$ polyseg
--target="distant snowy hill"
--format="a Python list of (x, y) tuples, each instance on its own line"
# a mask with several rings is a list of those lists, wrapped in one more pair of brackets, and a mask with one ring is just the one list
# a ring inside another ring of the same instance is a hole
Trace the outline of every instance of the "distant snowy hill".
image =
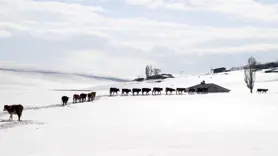
[(23, 69), (9, 68), (0, 68), (0, 86), (5, 87), (14, 86), (21, 87), (25, 86), (26, 87), (39, 87), (55, 89), (72, 89), (76, 87), (93, 86), (95, 85), (106, 84), (121, 82), (127, 82), (130, 80), (113, 77), (110, 77), (98, 76), (90, 74), (74, 73), (69, 73), (52, 71), (38, 70)]
[(0, 105), (1, 109), (4, 104), (19, 103), (23, 104), (27, 106), (44, 106), (56, 104), (60, 104), (60, 97), (64, 95), (69, 95), (74, 92), (62, 91), (57, 92), (52, 90), (81, 90), (85, 88), (102, 85), (109, 85), (121, 83), (130, 81), (124, 79), (112, 77), (104, 77), (92, 75), (83, 74), (75, 73), (68, 73), (48, 71), (38, 70), (14, 69), (4, 68), (0, 68), (0, 93), (2, 98), (0, 100)]

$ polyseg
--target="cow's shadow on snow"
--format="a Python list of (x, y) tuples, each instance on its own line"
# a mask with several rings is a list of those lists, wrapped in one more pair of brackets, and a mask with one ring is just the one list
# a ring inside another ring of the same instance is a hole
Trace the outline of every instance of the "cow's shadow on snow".
[(0, 119), (0, 123), (7, 122), (13, 122), (10, 120), (6, 120)]
[[(0, 130), (2, 130), (12, 128), (19, 126), (32, 125), (32, 124), (35, 125), (40, 125), (44, 124), (44, 123), (36, 121), (30, 120), (23, 120), (19, 121), (15, 120), (11, 121), (13, 120), (6, 120), (0, 119)], [(4, 124), (1, 124), (2, 123)]]

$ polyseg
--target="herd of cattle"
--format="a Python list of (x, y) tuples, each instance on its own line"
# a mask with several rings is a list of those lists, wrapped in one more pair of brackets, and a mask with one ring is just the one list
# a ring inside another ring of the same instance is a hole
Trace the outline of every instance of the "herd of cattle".
[[(136, 88), (130, 89), (124, 88), (121, 90), (122, 95), (127, 95), (132, 92), (133, 95), (139, 95), (140, 92), (143, 95), (149, 95), (150, 92), (152, 92), (152, 95), (160, 95), (161, 93), (164, 89), (159, 87), (155, 87), (153, 88)], [(208, 93), (208, 91), (209, 87), (201, 87), (196, 89), (194, 88), (188, 88), (190, 89), (182, 88), (175, 88), (177, 89), (166, 87), (165, 90), (166, 95), (168, 95), (168, 93), (173, 94), (171, 93), (176, 92), (176, 94), (180, 94), (188, 92), (188, 94), (192, 94), (195, 93), (200, 94), (204, 94)], [(120, 93), (120, 89), (118, 88), (110, 88), (110, 96), (114, 95), (116, 94), (117, 96), (119, 91)]]
[[(94, 100), (96, 96), (96, 92), (92, 92), (87, 94), (86, 93), (76, 94), (73, 95), (73, 103), (84, 102), (89, 101), (87, 102), (92, 101)], [(67, 96), (62, 96), (62, 98), (61, 98), (63, 106), (67, 105), (67, 103), (69, 99), (69, 97)]]
[[(13, 120), (13, 114), (16, 114), (18, 117), (18, 121), (22, 120), (21, 119), (22, 114), (24, 107), (20, 104), (15, 104), (13, 105), (5, 105), (3, 111), (7, 111), (10, 115), (10, 116), (9, 120)], [(96, 96), (96, 92), (92, 92), (87, 94), (83, 93), (79, 94), (74, 94), (73, 97), (73, 103), (81, 102), (92, 101), (94, 100)], [(69, 99), (70, 98), (66, 96), (62, 96), (62, 104), (63, 106), (67, 105), (67, 103)]]
[[(132, 90), (130, 89), (123, 88), (122, 91), (122, 95), (128, 95), (131, 91), (133, 95), (139, 95), (140, 91), (142, 94), (143, 95), (149, 95), (149, 94), (151, 91), (153, 95), (156, 94), (161, 94), (161, 93), (163, 90), (163, 88), (155, 87), (153, 89), (149, 88), (133, 88)], [(185, 89), (187, 88), (175, 88), (177, 89), (166, 87), (165, 90), (166, 94), (170, 93), (171, 94), (174, 92), (176, 92), (176, 94), (180, 94), (188, 92), (188, 94), (192, 94), (195, 92), (198, 94), (203, 94), (208, 93), (208, 89), (210, 89), (205, 87), (195, 89), (193, 88)], [(92, 101), (94, 100), (96, 96), (96, 92), (92, 92), (87, 94), (86, 93), (76, 94), (73, 95), (73, 103), (81, 102)], [(67, 105), (68, 101), (71, 98), (67, 96), (62, 96), (61, 101), (62, 99), (62, 104), (63, 106)], [(110, 88), (110, 96), (111, 96), (118, 93), (121, 90), (117, 88)]]
[[(151, 88), (136, 88), (130, 89), (124, 88), (120, 91), (122, 91), (122, 95), (128, 95), (131, 91), (133, 95), (139, 95), (140, 92), (143, 95), (149, 95), (150, 92), (152, 92), (152, 95), (161, 95), (161, 93), (164, 89), (159, 87), (158, 87)], [(185, 89), (187, 88), (175, 88), (177, 89), (166, 87), (165, 90), (166, 96), (169, 92), (171, 94), (176, 91), (176, 94), (180, 94), (188, 92), (188, 94), (193, 94), (195, 93), (200, 94), (204, 94), (208, 93), (209, 87), (193, 88)], [(20, 121), (24, 107), (20, 104), (16, 105), (5, 105), (3, 111), (7, 111), (10, 115), (10, 120), (14, 119), (13, 118), (12, 115), (15, 114), (18, 116), (18, 121)], [(94, 100), (96, 96), (96, 92), (92, 92), (87, 94), (86, 93), (76, 94), (73, 95), (73, 103), (92, 101)], [(121, 89), (115, 88), (110, 88), (110, 96), (117, 94), (115, 95), (117, 95), (120, 90)], [(62, 104), (63, 106), (67, 105), (69, 98), (68, 96), (62, 96)], [(258, 94), (259, 93), (265, 93), (269, 90), (267, 89), (257, 89)]]

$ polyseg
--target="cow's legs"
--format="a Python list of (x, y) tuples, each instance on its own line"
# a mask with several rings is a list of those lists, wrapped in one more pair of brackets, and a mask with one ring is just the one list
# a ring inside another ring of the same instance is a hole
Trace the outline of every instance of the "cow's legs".
[(18, 114), (18, 121), (21, 121), (21, 114)]

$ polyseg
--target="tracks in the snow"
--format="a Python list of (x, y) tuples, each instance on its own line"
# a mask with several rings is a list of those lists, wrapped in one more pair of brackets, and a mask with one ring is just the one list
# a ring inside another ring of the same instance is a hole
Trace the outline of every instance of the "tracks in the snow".
[(30, 120), (14, 121), (4, 120), (0, 120), (0, 123), (2, 123), (1, 122), (5, 124), (1, 124), (0, 125), (0, 130), (2, 130), (12, 128), (17, 126), (28, 125), (34, 124), (36, 125), (40, 125), (45, 123)]
[[(27, 106), (24, 108), (24, 112), (26, 110), (38, 110), (42, 109), (55, 108), (64, 107), (72, 105), (83, 104), (81, 103), (75, 103), (69, 102), (68, 105), (64, 106), (63, 106), (60, 104), (54, 104), (42, 106)], [(96, 101), (102, 98), (103, 97), (108, 97), (105, 95), (99, 95), (101, 96), (96, 96), (94, 101), (89, 101), (92, 102)], [(9, 113), (6, 112), (0, 112), (0, 117), (5, 115)], [(1, 123), (1, 118), (0, 121)], [(88, 103), (87, 101), (86, 103)]]
[[(13, 121), (0, 119), (0, 131), (2, 130), (11, 128), (19, 126), (29, 125), (33, 124), (38, 125), (44, 124), (44, 123), (36, 121), (28, 120), (17, 121), (15, 120)], [(63, 106), (60, 104), (55, 104), (43, 106), (27, 107), (24, 108), (24, 112), (26, 110), (36, 110), (52, 108), (65, 107), (69, 106), (70, 105), (81, 104), (83, 103), (74, 103), (70, 102), (72, 103), (68, 103), (68, 105), (64, 106)], [(103, 96), (96, 96), (95, 100), (91, 102), (97, 101), (103, 97), (106, 97), (106, 95), (101, 95)], [(1, 112), (0, 115), (0, 117), (9, 114), (6, 112)]]

